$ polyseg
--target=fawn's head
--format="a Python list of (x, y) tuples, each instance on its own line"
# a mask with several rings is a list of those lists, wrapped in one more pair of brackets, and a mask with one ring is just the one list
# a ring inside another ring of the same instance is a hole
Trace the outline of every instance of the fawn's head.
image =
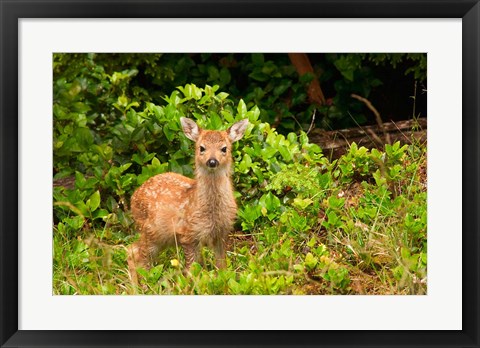
[(248, 119), (237, 122), (225, 131), (221, 131), (205, 130), (199, 127), (193, 120), (182, 117), (180, 120), (184, 132), (187, 137), (196, 143), (195, 148), (195, 163), (197, 170), (201, 170), (205, 172), (213, 172), (222, 171), (230, 168), (231, 160), (231, 147), (232, 143), (242, 138), (248, 124)]

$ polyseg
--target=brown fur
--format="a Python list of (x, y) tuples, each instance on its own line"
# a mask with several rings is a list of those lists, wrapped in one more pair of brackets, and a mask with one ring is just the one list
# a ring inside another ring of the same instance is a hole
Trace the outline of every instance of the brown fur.
[[(184, 250), (187, 269), (195, 261), (200, 261), (202, 245), (214, 248), (217, 268), (225, 267), (225, 246), (228, 235), (231, 231), (236, 218), (237, 206), (234, 198), (231, 177), (232, 171), (231, 144), (241, 138), (248, 124), (247, 120), (239, 121), (226, 131), (201, 130), (192, 120), (181, 118), (182, 126), (187, 137), (196, 142), (195, 151), (195, 180), (173, 173), (160, 174), (149, 179), (131, 197), (131, 211), (137, 228), (141, 235), (139, 240), (128, 248), (128, 263), (132, 278), (136, 282), (136, 267), (148, 267), (159, 251), (172, 246), (181, 246)], [(219, 164), (214, 168), (209, 168), (208, 160), (215, 160)], [(221, 150), (226, 146), (226, 152)]]

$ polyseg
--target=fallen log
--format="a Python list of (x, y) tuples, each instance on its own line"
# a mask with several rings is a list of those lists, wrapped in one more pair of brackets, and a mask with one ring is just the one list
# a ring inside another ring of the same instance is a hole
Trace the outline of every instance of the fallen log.
[(402, 144), (411, 144), (413, 140), (423, 143), (427, 142), (427, 118), (417, 118), (419, 119), (404, 120), (396, 122), (387, 122), (383, 123), (383, 129), (377, 125), (360, 127), (331, 131), (327, 131), (320, 129), (313, 129), (309, 134), (310, 142), (315, 143), (321, 147), (325, 156), (334, 159), (339, 157), (348, 151), (350, 144), (354, 142), (359, 146), (363, 146), (370, 149), (375, 148), (382, 150), (384, 149), (384, 145), (388, 143), (387, 138), (392, 144), (398, 141)]

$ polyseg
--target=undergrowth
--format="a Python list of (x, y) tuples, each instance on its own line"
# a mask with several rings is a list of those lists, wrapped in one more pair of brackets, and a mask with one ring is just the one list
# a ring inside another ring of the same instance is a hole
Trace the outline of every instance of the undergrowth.
[[(368, 150), (353, 143), (345, 155), (334, 161), (327, 159), (317, 145), (309, 143), (306, 133), (282, 135), (259, 120), (259, 109), (254, 105), (248, 107), (242, 100), (236, 106), (217, 87), (186, 85), (164, 97), (163, 106), (148, 102), (142, 104), (120, 96), (113, 106), (122, 113), (120, 118), (92, 114), (87, 101), (81, 99), (81, 86), (61, 80), (57, 85), (55, 99), (54, 167), (53, 294), (425, 294), (427, 290), (427, 234), (426, 147), (417, 143), (401, 146), (398, 142), (381, 150)], [(249, 118), (250, 124), (244, 137), (233, 149), (235, 168), (234, 183), (239, 211), (234, 233), (230, 236), (226, 269), (216, 270), (210, 250), (204, 249), (205, 267), (195, 263), (188, 274), (183, 271), (183, 253), (174, 249), (164, 250), (150, 270), (139, 269), (143, 280), (138, 287), (132, 283), (126, 261), (126, 247), (138, 238), (129, 210), (131, 193), (151, 176), (171, 170), (189, 176), (193, 175), (193, 147), (181, 131), (179, 120), (182, 116), (193, 118), (204, 128), (224, 129), (240, 119)]]

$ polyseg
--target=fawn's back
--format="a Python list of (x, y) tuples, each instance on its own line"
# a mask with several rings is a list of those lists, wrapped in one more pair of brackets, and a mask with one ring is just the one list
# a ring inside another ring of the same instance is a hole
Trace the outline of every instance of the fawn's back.
[(129, 267), (147, 266), (150, 260), (159, 251), (169, 246), (175, 245), (184, 247), (187, 268), (193, 261), (199, 261), (199, 249), (205, 244), (214, 248), (218, 266), (223, 267), (225, 263), (225, 241), (234, 224), (237, 208), (233, 193), (231, 178), (232, 168), (231, 146), (233, 142), (241, 138), (248, 124), (247, 120), (238, 122), (226, 131), (214, 131), (201, 129), (191, 120), (182, 117), (181, 121), (185, 135), (195, 142), (195, 179), (191, 179), (175, 173), (166, 173), (155, 176), (146, 181), (133, 195), (131, 201), (132, 216), (141, 235), (140, 240), (132, 245), (129, 256)]

